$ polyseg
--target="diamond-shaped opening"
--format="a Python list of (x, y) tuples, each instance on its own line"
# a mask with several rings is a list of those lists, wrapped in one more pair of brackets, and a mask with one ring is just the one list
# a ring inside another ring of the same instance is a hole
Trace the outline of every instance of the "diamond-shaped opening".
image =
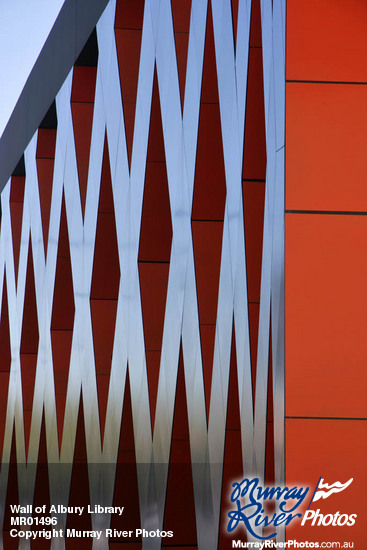
[(204, 383), (206, 398), (207, 411), (209, 411), (210, 393), (212, 374), (216, 320), (219, 285), (223, 225), (223, 221), (192, 221), (192, 230), (196, 277), (196, 283), (199, 317)]
[(256, 382), (255, 378), (257, 354), (257, 342), (259, 314), (262, 258), (265, 190), (266, 156), (264, 100), (261, 36), (261, 23), (260, 4), (259, 0), (254, 0), (252, 4), (251, 17), (249, 58), (244, 143), (243, 170), (243, 198), (246, 256), (249, 320), (253, 389), (255, 395)]
[[(129, 506), (126, 506), (123, 515), (113, 514), (111, 521), (111, 529), (115, 529), (120, 530), (125, 529), (128, 524), (140, 529), (140, 516), (139, 497), (135, 449), (133, 423), (129, 374), (127, 369), (126, 376), (122, 418), (118, 453), (117, 462), (115, 486), (113, 502), (113, 506), (121, 506), (121, 503), (129, 502)], [(109, 539), (115, 543), (120, 539)], [(126, 542), (124, 539), (119, 542)]]
[[(25, 185), (25, 173), (23, 172), (24, 166), (24, 157), (22, 157), (18, 164), (17, 168), (15, 169), (11, 178), (10, 189), (10, 213), (13, 245), (14, 265), (16, 284), (17, 282), (21, 239), (22, 223)], [(22, 167), (18, 167), (22, 164)]]
[(169, 267), (169, 263), (151, 262), (139, 262), (139, 273), (144, 332), (148, 380), (150, 400), (150, 410), (152, 423), (154, 427), (156, 401), (157, 395), (161, 352), (167, 292)]
[(250, 47), (257, 47), (261, 48), (262, 46), (261, 18), (261, 9), (260, 0), (252, 0), (251, 18), (250, 37)]
[(72, 102), (72, 111), (75, 143), (78, 171), (78, 176), (81, 204), (83, 217), (84, 217), (87, 185), (89, 162), (89, 154), (90, 150), (93, 115), (94, 104), (86, 102)]
[[(234, 322), (233, 322), (231, 350), (230, 367), (230, 373), (228, 391), (227, 414), (227, 419), (226, 430), (238, 431), (241, 427), (240, 420), (239, 393), (237, 371), (236, 342), (235, 327)], [(242, 465), (242, 459), (238, 462)]]
[(252, 382), (253, 402), (255, 402), (256, 382), (256, 375), (257, 353), (258, 337), (259, 319), (259, 315), (260, 303), (248, 303), (249, 326), (250, 346), (251, 368)]
[(168, 182), (165, 159), (165, 154), (157, 77), (156, 70), (154, 78), (147, 160), (142, 213), (138, 259), (142, 310), (147, 366), (152, 424), (154, 424), (155, 409), (165, 312), (172, 238), (172, 228)]
[[(231, 491), (233, 481), (243, 479), (243, 469), (240, 416), (239, 393), (237, 369), (235, 330), (234, 322), (233, 321), (229, 381), (228, 386), (227, 409), (223, 472), (222, 485), (222, 490), (221, 521), (226, 522), (227, 514), (226, 508), (228, 504), (228, 497)], [(220, 543), (219, 547), (225, 547), (225, 541), (228, 540), (222, 529), (220, 532)]]
[[(171, 447), (164, 522), (164, 528), (173, 530), (173, 536), (170, 540), (173, 545), (182, 546), (197, 546), (196, 520), (192, 473), (186, 393), (182, 347), (180, 349), (173, 422)], [(182, 510), (185, 510), (185, 522), (182, 521)]]
[(265, 192), (265, 182), (243, 181), (244, 209), (245, 242), (246, 246), (246, 260), (249, 322), (253, 390), (255, 393), (256, 382), (255, 378), (257, 355), (258, 331), (260, 300), (261, 271), (262, 257), (263, 231)]
[[(263, 74), (262, 49), (261, 45), (250, 45), (249, 52), (246, 108), (245, 130), (243, 160), (243, 178), (249, 180), (259, 180), (264, 181), (266, 172), (266, 153), (265, 120), (264, 95)], [(261, 39), (260, 6), (258, 1), (255, 1), (252, 6), (251, 21), (251, 31), (255, 44), (258, 40), (258, 26), (260, 23), (260, 41)]]
[(126, 0), (117, 0), (116, 4), (115, 23), (115, 28), (122, 29), (135, 29), (142, 30), (143, 23), (144, 9), (144, 0), (137, 0), (133, 2), (126, 2)]
[(165, 163), (165, 153), (162, 120), (160, 102), (158, 79), (156, 65), (154, 71), (152, 96), (152, 100), (150, 116), (150, 123), (148, 144), (147, 157), (147, 162), (161, 162)]
[(45, 116), (38, 130), (36, 157), (41, 211), (42, 226), (45, 254), (47, 254), (48, 234), (51, 202), (53, 178), (54, 165), (56, 141), (57, 123), (56, 106), (54, 101)]
[(55, 387), (59, 441), (61, 449), (62, 434), (65, 406), (71, 350), (74, 320), (75, 308), (70, 251), (66, 212), (64, 193), (62, 199), (58, 247), (51, 322), (51, 337)]
[(225, 207), (226, 195), (226, 188), (223, 151), (220, 121), (219, 104), (215, 103), (209, 104), (201, 103), (198, 136), (194, 191), (192, 213), (192, 220), (223, 220)]
[(181, 102), (182, 108), (184, 103), (184, 97), (186, 77), (187, 57), (188, 52), (189, 32), (190, 25), (191, 5), (192, 4), (191, 0), (184, 1), (180, 0), (171, 0), (173, 22), (175, 43), (180, 91)]
[(108, 390), (116, 322), (117, 304), (120, 280), (120, 270), (116, 227), (108, 148), (107, 138), (105, 137), (97, 222), (90, 301), (93, 334), (95, 362), (99, 402), (99, 408), (102, 437), (104, 432), (104, 423), (106, 411)]
[(80, 196), (83, 216), (84, 216), (88, 174), (93, 117), (95, 92), (97, 70), (98, 52), (97, 38), (95, 28), (75, 64), (73, 72), (73, 77), (71, 99), (71, 105), (74, 131), (75, 145), (77, 161)]
[[(266, 441), (266, 446), (265, 469), (265, 481), (266, 485), (273, 485), (275, 481), (274, 476), (275, 473), (274, 468), (274, 425), (273, 420), (267, 420)], [(270, 385), (270, 379), (269, 384), (268, 391), (272, 392), (272, 388)]]
[(192, 220), (223, 220), (226, 197), (226, 186), (219, 103), (216, 64), (211, 4), (209, 1), (208, 7), (202, 79), (200, 112), (195, 173), (195, 180), (192, 213)]
[(34, 266), (33, 262), (31, 241), (29, 238), (28, 257), (25, 291), (23, 317), (20, 352), (23, 404), (25, 429), (26, 447), (28, 450), (30, 420), (33, 402), (34, 387), (36, 370), (39, 338), (37, 310), (35, 290), (34, 273)]
[[(4, 548), (12, 548), (12, 542), (15, 539), (11, 539), (9, 532), (13, 527), (11, 525), (11, 518), (13, 515), (10, 508), (10, 504), (15, 505), (19, 504), (18, 480), (16, 448), (15, 429), (13, 424), (12, 433), (10, 459), (9, 469), (6, 492), (6, 504), (4, 512), (4, 523), (2, 528), (4, 539)], [(9, 541), (9, 546), (6, 545), (6, 541)]]
[(105, 138), (99, 199), (95, 246), (94, 255), (93, 272), (91, 288), (91, 300), (96, 299), (106, 299), (115, 300), (117, 299), (120, 280), (120, 272), (117, 237), (114, 208), (113, 195), (107, 139)]
[(124, 0), (117, 0), (116, 6), (115, 25), (115, 35), (122, 97), (128, 157), (131, 162), (136, 100), (140, 55), (144, 8), (144, 0), (136, 0), (133, 2), (127, 2)]
[[(83, 403), (82, 397), (80, 394), (79, 410), (75, 442), (71, 481), (69, 499), (69, 506), (84, 506), (86, 510), (90, 502), (89, 484), (85, 429)], [(66, 526), (70, 529), (87, 530), (92, 530), (90, 514), (85, 513), (80, 516), (75, 514), (68, 514)]]
[(213, 103), (218, 104), (219, 102), (216, 63), (216, 58), (214, 40), (214, 34), (212, 14), (211, 0), (208, 1), (207, 13), (206, 30), (204, 51), (203, 70), (201, 92), (201, 103)]
[(45, 505), (48, 510), (50, 506), (49, 477), (48, 472), (47, 442), (46, 439), (45, 418), (43, 413), (42, 418), (38, 456), (37, 469), (34, 496), (33, 506), (40, 506)]
[[(96, 377), (98, 396), (99, 415), (100, 421), (101, 441), (103, 442), (104, 437), (105, 423), (106, 416), (110, 379), (110, 373), (106, 374), (100, 373), (96, 373)], [(98, 308), (94, 308), (93, 313), (93, 322), (96, 324), (100, 320), (97, 320), (98, 316)], [(105, 326), (104, 331), (110, 338), (110, 334)], [(109, 318), (107, 324), (110, 325)], [(101, 321), (101, 325), (103, 321), (103, 316)], [(103, 329), (99, 331), (102, 333)], [(114, 331), (114, 325), (112, 330)]]
[(232, 16), (233, 28), (234, 38), (234, 42), (236, 46), (237, 33), (238, 15), (238, 0), (231, 0)]
[(265, 182), (243, 181), (244, 213), (245, 234), (246, 252), (247, 282), (248, 292), (248, 299), (250, 303), (259, 303), (260, 299), (261, 270), (262, 256), (263, 234), (264, 209), (265, 199)]
[(269, 356), (268, 369), (269, 367), (268, 376), (268, 387), (267, 416), (267, 420), (272, 423), (273, 419), (273, 387), (272, 364), (272, 323), (270, 319), (270, 323), (269, 346)]
[[(268, 377), (267, 398), (266, 434), (265, 461), (265, 484), (269, 486), (273, 486), (275, 482), (274, 453), (274, 433), (273, 410), (273, 387), (272, 364), (272, 332), (271, 321), (270, 324), (269, 349)], [(275, 512), (275, 502), (270, 501), (265, 503), (265, 510), (266, 514), (272, 516)], [(269, 527), (268, 529), (264, 528), (264, 536), (269, 536), (275, 531)]]
[(214, 355), (215, 333), (215, 324), (201, 324), (200, 327), (201, 347), (203, 368), (204, 385), (206, 409), (207, 418), (209, 418), (210, 399), (211, 391), (212, 372)]
[(209, 396), (211, 383), (214, 348), (214, 340), (217, 308), (224, 214), (226, 198), (226, 186), (221, 128), (216, 65), (211, 5), (209, 1), (208, 8), (204, 56), (200, 111), (192, 213), (192, 230), (196, 277), (203, 369), (207, 410), (209, 406)]
[(10, 335), (9, 330), (9, 320), (7, 294), (6, 276), (4, 273), (4, 279), (2, 293), (1, 313), (0, 322), (0, 354), (1, 358), (0, 365), (0, 400), (3, 405), (0, 409), (0, 456), (2, 456), (4, 434), (5, 430), (6, 414), (7, 409), (9, 378), (10, 374), (11, 360)]

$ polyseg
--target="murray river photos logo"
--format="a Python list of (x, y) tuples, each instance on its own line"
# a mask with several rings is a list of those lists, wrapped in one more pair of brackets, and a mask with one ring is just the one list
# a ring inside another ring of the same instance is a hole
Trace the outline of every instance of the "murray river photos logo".
[[(227, 532), (231, 533), (241, 525), (254, 537), (261, 540), (266, 540), (274, 537), (277, 533), (276, 528), (281, 525), (287, 526), (298, 518), (302, 518), (301, 523), (302, 527), (309, 521), (308, 525), (327, 526), (327, 525), (340, 526), (346, 525), (350, 526), (354, 525), (357, 514), (348, 515), (339, 513), (322, 515), (319, 510), (309, 510), (312, 503), (329, 497), (333, 494), (343, 491), (352, 484), (353, 478), (344, 483), (337, 481), (330, 485), (320, 477), (309, 503), (307, 510), (304, 514), (300, 513), (300, 508), (310, 491), (309, 487), (295, 487), (280, 486), (276, 487), (262, 486), (258, 477), (250, 479), (245, 477), (242, 481), (232, 483), (233, 489), (229, 498), (235, 508), (228, 512)], [(273, 501), (276, 505), (276, 511), (269, 516), (265, 511), (267, 501)], [(262, 529), (266, 527), (273, 527), (275, 531), (265, 537), (261, 535)]]

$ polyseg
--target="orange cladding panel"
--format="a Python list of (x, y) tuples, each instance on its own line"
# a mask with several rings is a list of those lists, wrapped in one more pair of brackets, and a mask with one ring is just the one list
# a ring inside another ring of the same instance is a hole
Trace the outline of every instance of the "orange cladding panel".
[(366, 137), (367, 119), (367, 87), (336, 84), (287, 83), (286, 136), (286, 208), (293, 210), (367, 211), (366, 175), (367, 171)]
[[(314, 490), (320, 477), (327, 483), (332, 484), (338, 481), (344, 484), (352, 477), (354, 481), (343, 491), (312, 503), (309, 510), (317, 511), (324, 516), (338, 513), (342, 515), (358, 514), (354, 526), (317, 525), (319, 520), (312, 526), (312, 518), (303, 525), (298, 521), (294, 521), (286, 530), (287, 540), (328, 542), (339, 541), (341, 549), (344, 541), (354, 542), (354, 549), (366, 549), (365, 520), (367, 509), (367, 502), (361, 492), (366, 485), (367, 479), (365, 463), (361, 458), (367, 455), (367, 422), (357, 420), (289, 419), (286, 422), (286, 481), (289, 487), (296, 485), (311, 488), (305, 499), (302, 512), (308, 508)], [(330, 520), (330, 516), (325, 520), (325, 524)]]
[(301, 0), (288, 0), (287, 5), (287, 79), (296, 80), (367, 82), (367, 64), (365, 60), (365, 56), (367, 49), (367, 2), (362, 0)]
[(286, 221), (286, 256), (285, 260), (286, 280), (285, 311), (286, 318), (285, 335), (286, 357), (286, 416), (345, 417), (367, 417), (367, 402), (365, 398), (367, 351), (367, 257), (366, 253), (367, 231), (367, 217), (352, 215), (320, 215), (288, 214)]

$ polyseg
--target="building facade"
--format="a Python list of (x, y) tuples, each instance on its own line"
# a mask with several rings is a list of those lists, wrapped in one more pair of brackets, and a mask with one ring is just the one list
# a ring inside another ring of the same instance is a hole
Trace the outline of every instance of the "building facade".
[[(366, 441), (364, 415), (365, 306), (363, 245), (364, 157), (364, 68), (354, 50), (363, 51), (367, 10), (363, 3), (250, 0), (113, 0), (88, 3), (68, 0), (63, 7), (0, 141), (3, 187), (1, 198), (0, 261), (1, 433), (0, 503), (4, 549), (26, 544), (13, 534), (11, 505), (85, 507), (80, 517), (61, 508), (54, 515), (65, 536), (29, 541), (33, 548), (197, 548), (205, 550), (232, 548), (232, 539), (248, 542), (259, 540), (240, 526), (234, 535), (227, 532), (232, 482), (257, 476), (266, 486), (303, 485), (315, 490), (320, 476), (330, 483), (355, 478), (350, 488), (319, 508), (363, 516), (363, 503), (357, 498), (365, 485), (361, 455)], [(366, 542), (361, 519), (353, 526), (277, 526), (275, 540)], [(86, 514), (87, 507), (124, 507), (123, 513)], [(65, 534), (72, 530), (103, 531), (99, 540)], [(260, 525), (259, 535), (270, 536), (274, 530)], [(280, 512), (271, 501), (265, 513)], [(74, 33), (65, 32), (72, 21)], [(340, 45), (340, 34), (349, 46)]]

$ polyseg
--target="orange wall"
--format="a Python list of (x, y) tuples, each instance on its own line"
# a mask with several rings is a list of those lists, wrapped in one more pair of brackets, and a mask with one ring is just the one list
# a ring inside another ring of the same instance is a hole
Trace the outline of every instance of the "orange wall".
[(302, 482), (314, 488), (320, 476), (328, 483), (344, 482), (353, 477), (354, 481), (346, 491), (313, 504), (310, 509), (320, 508), (322, 514), (336, 513), (359, 514), (354, 527), (297, 527), (287, 531), (287, 536), (298, 540), (354, 542), (356, 548), (366, 548), (367, 536), (364, 528), (367, 505), (362, 495), (367, 486), (365, 463), (367, 439), (367, 402), (365, 397), (367, 350), (367, 258), (366, 254), (367, 232), (367, 157), (366, 153), (367, 101), (367, 4), (362, 0), (343, 1), (339, 0), (287, 0), (286, 124), (285, 281), (286, 478), (288, 482)]

